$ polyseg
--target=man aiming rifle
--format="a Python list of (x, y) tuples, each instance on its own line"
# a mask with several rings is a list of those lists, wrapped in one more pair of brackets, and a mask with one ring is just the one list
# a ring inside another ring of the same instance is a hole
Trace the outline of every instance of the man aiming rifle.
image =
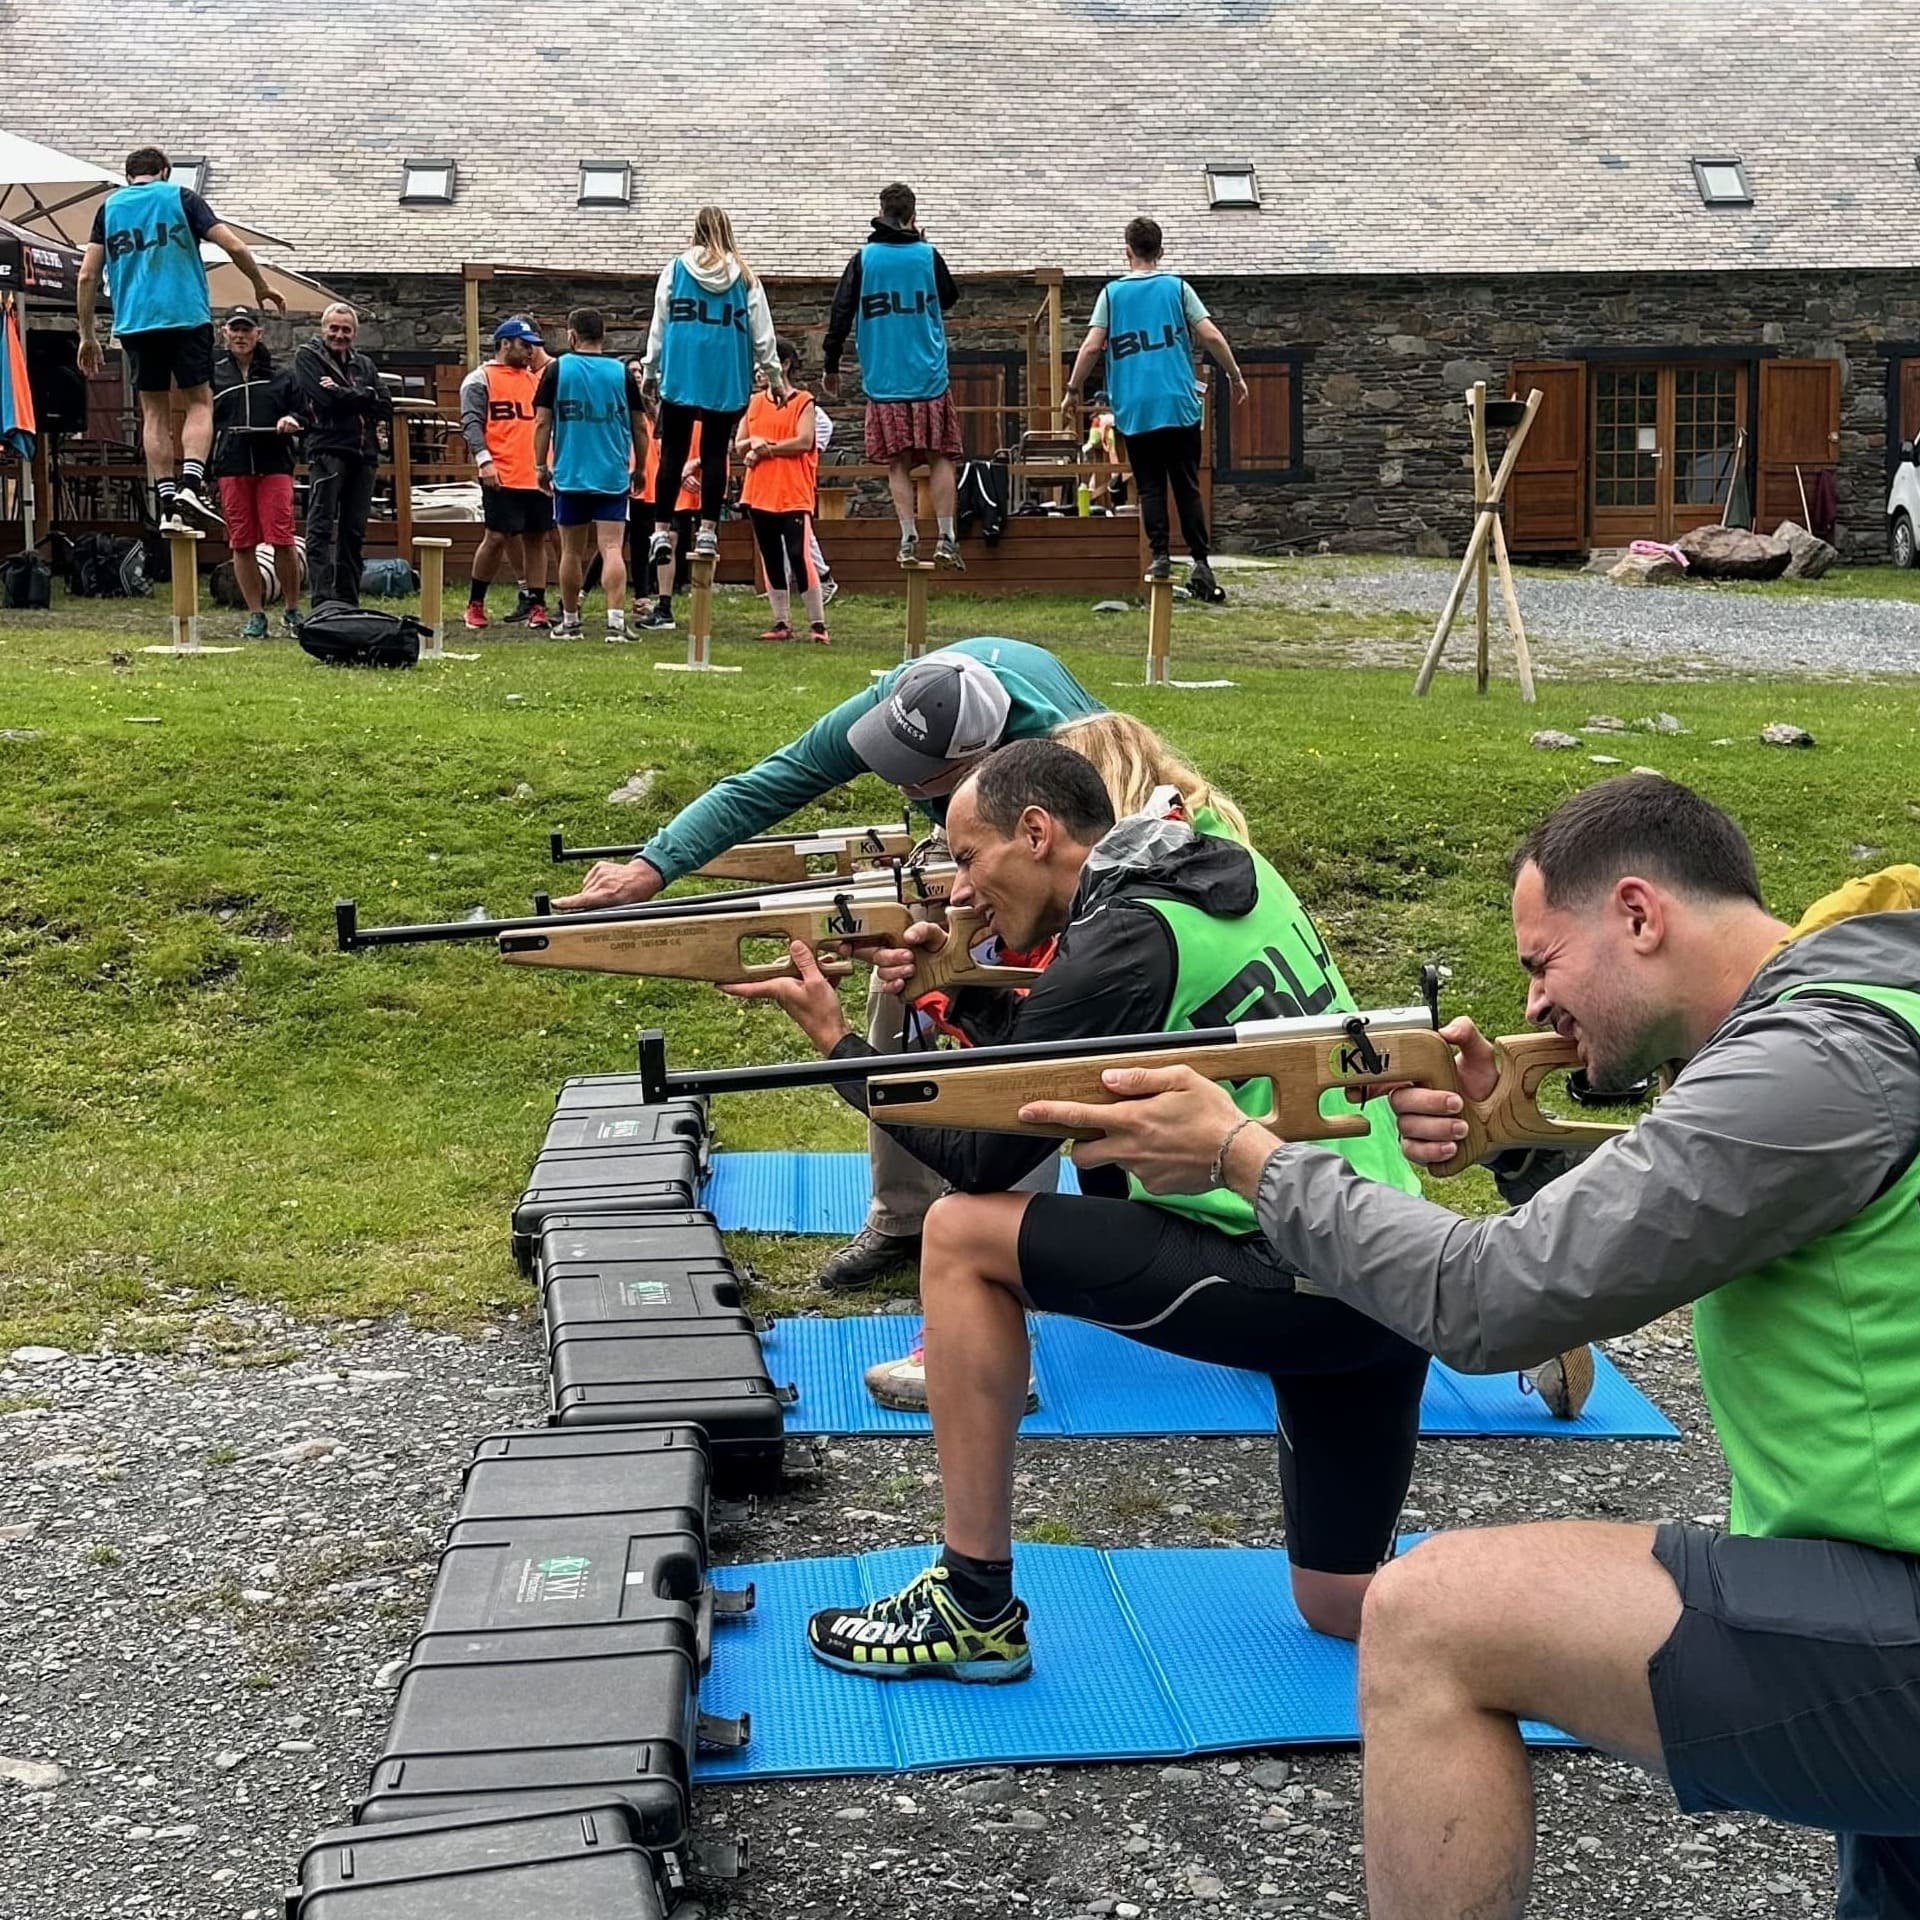
[[(1380, 1920), (1518, 1920), (1531, 1882), (1534, 1813), (1519, 1721), (1541, 1719), (1668, 1777), (1682, 1811), (1749, 1810), (1839, 1834), (1841, 1920), (1920, 1915), (1920, 910), (1920, 867), (1900, 867), (1848, 884), (1790, 927), (1767, 911), (1749, 845), (1733, 820), (1685, 788), (1656, 776), (1627, 776), (1574, 795), (1528, 836), (1513, 860), (1513, 920), (1532, 1019), (1573, 1040), (1594, 1083), (1620, 1085), (1666, 1062), (1681, 1067), (1673, 1087), (1631, 1133), (1573, 1165), (1529, 1169), (1534, 1194), (1502, 1217), (1466, 1221), (1410, 1192), (1359, 1179), (1340, 1156), (1250, 1126), (1221, 1088), (1177, 1068), (1111, 1075), (1119, 1106), (1041, 1100), (1024, 1110), (1031, 1122), (1103, 1131), (1075, 1156), (1090, 1168), (1124, 1164), (1156, 1194), (1226, 1192), (1253, 1209), (1273, 1257), (1311, 1272), (1319, 1289), (1459, 1368), (1498, 1371), (1576, 1341), (1624, 1333), (1689, 1303), (1703, 1388), (1732, 1479), (1731, 1529), (1563, 1522), (1456, 1532), (1430, 1540), (1384, 1570), (1367, 1595), (1360, 1658), (1370, 1910)], [(1392, 1096), (1410, 1157), (1432, 1163), (1457, 1151), (1460, 1095), (1406, 1088)], [(1453, 1025), (1462, 1094), (1478, 1098), (1490, 1078), (1486, 1041), (1464, 1020)]]
[[(749, 769), (721, 780), (653, 835), (633, 860), (593, 865), (580, 891), (555, 903), (563, 913), (647, 901), (669, 884), (868, 771), (892, 783), (937, 825), (945, 819), (949, 794), (966, 771), (1002, 743), (1044, 735), (1063, 721), (1103, 709), (1049, 651), (1017, 640), (983, 637), (963, 640), (889, 673), (834, 708), (800, 736)], [(835, 1290), (868, 1286), (919, 1257), (923, 1216), (939, 1193), (939, 1181), (875, 1127), (868, 1137), (874, 1199), (862, 1231), (822, 1263), (820, 1284)], [(897, 1051), (901, 1043), (900, 1003), (875, 987), (868, 1000), (868, 1039), (879, 1050)]]
[[(1081, 1197), (1007, 1190), (1058, 1151), (1053, 1141), (1016, 1135), (908, 1127), (897, 1139), (957, 1189), (930, 1211), (923, 1262), (924, 1354), (871, 1370), (868, 1383), (885, 1405), (926, 1407), (933, 1419), (945, 1500), (945, 1542), (939, 1562), (896, 1595), (815, 1615), (808, 1636), (817, 1658), (854, 1673), (991, 1682), (1019, 1680), (1031, 1669), (1023, 1605), (1013, 1595), (1010, 1533), (1014, 1436), (1031, 1393), (1025, 1307), (1070, 1314), (1197, 1360), (1269, 1373), (1281, 1418), (1280, 1469), (1296, 1600), (1319, 1630), (1353, 1636), (1365, 1587), (1389, 1552), (1412, 1466), (1427, 1359), (1409, 1342), (1335, 1303), (1294, 1288), (1294, 1272), (1266, 1252), (1249, 1203), (1229, 1193), (1159, 1200), (1114, 1180)], [(1214, 1026), (1237, 1020), (1351, 1009), (1353, 1003), (1309, 916), (1278, 873), (1202, 809), (1192, 823), (1151, 810), (1116, 821), (1107, 789), (1087, 759), (1052, 740), (1004, 747), (961, 781), (947, 812), (956, 906), (983, 910), (1007, 944), (1024, 950), (1057, 935), (1055, 955), (1031, 993), (992, 1016), (953, 1009), (971, 1037), (1016, 1043)], [(799, 943), (791, 951), (800, 978), (731, 989), (782, 1006), (821, 1052), (838, 1061), (870, 1050), (848, 1029), (832, 987)], [(1335, 1151), (1363, 1179), (1415, 1190), (1384, 1099), (1374, 1100), (1364, 1132)], [(914, 953), (880, 956), (883, 979), (910, 974)], [(912, 949), (938, 948), (945, 935), (924, 925), (906, 935)]]

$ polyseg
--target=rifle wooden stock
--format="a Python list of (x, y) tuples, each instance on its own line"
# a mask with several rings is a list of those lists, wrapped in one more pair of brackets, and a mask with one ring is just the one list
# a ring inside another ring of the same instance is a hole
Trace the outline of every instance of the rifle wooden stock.
[[(1022, 1123), (1018, 1112), (1029, 1102), (1055, 1099), (1102, 1106), (1118, 1103), (1102, 1084), (1102, 1074), (1112, 1068), (1187, 1066), (1212, 1081), (1267, 1081), (1269, 1091), (1263, 1123), (1284, 1140), (1319, 1141), (1356, 1137), (1368, 1131), (1369, 1120), (1356, 1109), (1362, 1101), (1407, 1085), (1460, 1091), (1453, 1049), (1431, 1025), (1366, 1025), (1364, 1046), (1352, 1035), (1259, 1034), (1259, 1027), (1277, 1023), (1252, 1023), (1231, 1043), (1092, 1053), (1084, 1057), (944, 1072), (934, 1065), (913, 1073), (895, 1067), (867, 1081), (869, 1113), (881, 1123), (1090, 1139), (1100, 1134)], [(1484, 1101), (1462, 1100), (1468, 1132), (1449, 1162), (1428, 1168), (1438, 1175), (1452, 1175), (1505, 1147), (1592, 1148), (1626, 1130), (1619, 1125), (1564, 1121), (1540, 1110), (1537, 1093), (1548, 1074), (1579, 1064), (1575, 1048), (1552, 1033), (1528, 1033), (1493, 1041), (1500, 1077)], [(1340, 1093), (1348, 1110), (1322, 1111), (1328, 1093)]]
[[(732, 984), (793, 977), (791, 959), (749, 963), (742, 952), (746, 941), (801, 940), (814, 949), (824, 975), (839, 979), (878, 949), (907, 947), (906, 932), (917, 921), (913, 909), (891, 898), (849, 893), (827, 902), (804, 896), (749, 912), (723, 912), (622, 921), (576, 921), (559, 916), (535, 929), (500, 934), (500, 957), (516, 964)], [(909, 997), (953, 985), (1027, 986), (1040, 977), (1037, 969), (983, 964), (974, 960), (969, 948), (984, 935), (978, 916), (970, 909), (948, 910), (948, 939), (938, 951), (920, 953)]]
[(695, 870), (702, 876), (790, 884), (834, 875), (849, 876), (865, 868), (904, 860), (916, 843), (916, 836), (904, 826), (871, 825), (801, 834), (757, 837), (740, 843)]

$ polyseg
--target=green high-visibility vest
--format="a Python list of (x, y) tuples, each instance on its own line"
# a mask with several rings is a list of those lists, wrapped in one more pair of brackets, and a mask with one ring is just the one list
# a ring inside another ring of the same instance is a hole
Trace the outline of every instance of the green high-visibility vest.
[[(1703, 1297), (1693, 1305), (1694, 1339), (1703, 1388), (1732, 1480), (1731, 1527), (1735, 1532), (1766, 1537), (1838, 1538), (1905, 1553), (1920, 1553), (1920, 1162), (1918, 1155), (1891, 1187), (1847, 1223)], [(1790, 988), (1781, 1001), (1809, 993), (1849, 995), (1889, 1010), (1920, 1036), (1920, 993), (1884, 986), (1827, 981)]]
[[(1225, 1025), (1247, 1020), (1355, 1012), (1356, 1005), (1307, 911), (1278, 871), (1249, 849), (1256, 873), (1256, 904), (1241, 918), (1216, 917), (1189, 903), (1135, 895), (1130, 901), (1158, 913), (1170, 932), (1176, 953), (1176, 984), (1165, 1026), (1168, 1031)], [(1415, 1193), (1420, 1186), (1400, 1147), (1397, 1123), (1385, 1096), (1360, 1109), (1371, 1124), (1367, 1135), (1325, 1142), (1364, 1175)], [(1129, 1176), (1130, 1197), (1173, 1210), (1239, 1238), (1260, 1231), (1250, 1203), (1226, 1188), (1199, 1195), (1152, 1195)], [(1255, 1116), (1265, 1111), (1271, 1094), (1264, 1080), (1229, 1087), (1239, 1108)], [(1354, 1113), (1343, 1092), (1333, 1088), (1322, 1098), (1323, 1113)], [(1231, 838), (1217, 817), (1203, 810), (1195, 817), (1198, 828)]]

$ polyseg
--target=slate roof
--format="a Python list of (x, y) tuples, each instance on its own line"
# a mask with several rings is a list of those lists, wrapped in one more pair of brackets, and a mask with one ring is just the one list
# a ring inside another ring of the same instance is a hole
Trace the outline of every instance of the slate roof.
[[(1913, 267), (1920, 202), (1920, 132), (1901, 64), (1914, 16), (1885, 0), (940, 0), (587, 0), (530, 11), (400, 0), (0, 0), (5, 128), (115, 166), (136, 143), (210, 156), (212, 205), (290, 239), (308, 272), (449, 271), (464, 261), (651, 271), (684, 241), (693, 208), (711, 198), (729, 207), (747, 257), (770, 274), (833, 274), (864, 230), (878, 184), (900, 175), (916, 184), (926, 224), (956, 270), (1112, 270), (1126, 217), (1147, 209), (1167, 228), (1170, 264), (1197, 274), (1413, 274)], [(1755, 196), (1752, 208), (1704, 208), (1688, 163), (1694, 154), (1740, 156)], [(401, 159), (452, 155), (461, 169), (454, 206), (398, 206)], [(632, 162), (631, 210), (580, 210), (574, 204), (581, 158)], [(1209, 211), (1202, 167), (1207, 161), (1255, 164), (1265, 200), (1260, 212)]]

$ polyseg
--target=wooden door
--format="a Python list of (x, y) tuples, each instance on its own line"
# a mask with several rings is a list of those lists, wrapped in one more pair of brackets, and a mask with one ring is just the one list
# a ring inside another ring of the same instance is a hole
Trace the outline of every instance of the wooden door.
[(1826, 360), (1763, 361), (1760, 371), (1758, 427), (1758, 471), (1754, 525), (1760, 531), (1771, 532), (1781, 520), (1803, 520), (1802, 487), (1811, 497), (1813, 475), (1837, 465), (1839, 440), (1840, 370), (1838, 362)]
[(1622, 546), (1640, 538), (1667, 541), (1722, 517), (1741, 457), (1740, 428), (1747, 414), (1747, 369), (1734, 363), (1660, 365), (1634, 363), (1594, 368), (1591, 401), (1591, 533), (1594, 546)]
[[(1509, 372), (1508, 395), (1523, 399), (1536, 388), (1544, 397), (1507, 487), (1506, 528), (1510, 547), (1517, 551), (1564, 551), (1586, 545), (1584, 476), (1587, 426), (1586, 363), (1575, 361), (1517, 363)], [(1490, 450), (1491, 463), (1497, 467), (1501, 449), (1497, 443)]]
[(1665, 497), (1662, 539), (1674, 539), (1698, 526), (1719, 522), (1725, 509), (1737, 466), (1744, 456), (1739, 430), (1747, 420), (1747, 368), (1736, 364), (1681, 365), (1663, 370), (1662, 490)]

